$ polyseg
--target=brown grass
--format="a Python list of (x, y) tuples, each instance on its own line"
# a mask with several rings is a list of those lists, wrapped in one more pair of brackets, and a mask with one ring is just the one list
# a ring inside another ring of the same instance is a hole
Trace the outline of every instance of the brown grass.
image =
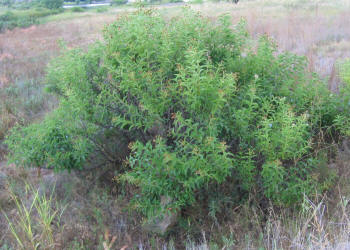
[(68, 20), (50, 23), (38, 26), (33, 26), (26, 29), (17, 29), (0, 34), (0, 76), (1, 85), (5, 85), (18, 79), (37, 79), (43, 77), (47, 63), (53, 57), (58, 55), (60, 50), (59, 41), (64, 41), (70, 47), (84, 47), (101, 37), (101, 30), (105, 24), (113, 21), (115, 17), (110, 15), (106, 16), (97, 15), (90, 18), (79, 18), (76, 20)]
[(243, 17), (247, 22), (250, 33), (255, 37), (263, 34), (267, 34), (276, 40), (280, 50), (287, 50), (298, 54), (307, 56), (310, 63), (310, 70), (315, 71), (326, 77), (330, 75), (333, 69), (334, 62), (340, 58), (345, 58), (350, 56), (350, 29), (347, 24), (350, 13), (350, 8), (348, 2), (336, 0), (320, 3), (322, 1), (307, 1), (299, 8), (288, 7), (287, 3), (292, 1), (271, 1), (242, 1), (239, 5), (225, 4), (206, 4), (198, 6), (194, 9), (204, 12), (211, 17), (226, 13), (232, 15), (234, 24)]
[[(222, 3), (218, 4), (210, 3), (192, 6), (193, 9), (200, 11), (205, 15), (215, 20), (219, 15), (227, 13), (232, 16), (233, 23), (237, 22), (242, 18), (246, 19), (250, 33), (255, 37), (262, 34), (267, 34), (275, 39), (281, 50), (288, 50), (298, 54), (307, 56), (310, 62), (310, 69), (315, 70), (325, 76), (330, 76), (334, 62), (339, 58), (350, 57), (350, 29), (348, 25), (348, 18), (350, 14), (350, 8), (345, 0), (335, 0), (332, 4), (321, 3), (312, 0), (298, 8), (291, 4), (301, 2), (284, 0), (280, 1), (271, 0), (267, 1), (246, 1), (242, 0), (238, 5)], [(62, 40), (70, 47), (85, 47), (89, 44), (101, 38), (101, 31), (105, 25), (114, 21), (120, 11), (106, 14), (91, 13), (87, 15), (65, 20), (52, 22), (43, 25), (35, 26), (25, 29), (17, 29), (0, 34), (0, 86), (8, 84), (18, 79), (39, 78), (45, 74), (45, 67), (50, 59), (59, 54), (60, 48), (58, 41)], [(165, 16), (175, 15), (181, 11), (180, 7), (169, 7), (162, 10)]]
[[(1, 145), (1, 141), (9, 130), (18, 122), (28, 122), (48, 111), (55, 104), (55, 99), (48, 99), (41, 105), (41, 110), (34, 113), (25, 114), (19, 109), (14, 107), (16, 104), (11, 96), (7, 96), (4, 92), (4, 88), (15, 85), (19, 82), (34, 81), (38, 89), (43, 88), (39, 86), (45, 75), (46, 67), (49, 61), (60, 53), (61, 48), (60, 41), (62, 41), (69, 47), (79, 47), (86, 48), (88, 45), (101, 38), (101, 31), (106, 24), (116, 20), (116, 15), (108, 15), (104, 16), (95, 14), (90, 17), (88, 16), (75, 19), (58, 21), (37, 26), (33, 26), (25, 29), (17, 29), (0, 34), (0, 160), (5, 150)], [(24, 96), (19, 98), (33, 98), (40, 99), (43, 97)], [(39, 95), (42, 92), (38, 91)]]

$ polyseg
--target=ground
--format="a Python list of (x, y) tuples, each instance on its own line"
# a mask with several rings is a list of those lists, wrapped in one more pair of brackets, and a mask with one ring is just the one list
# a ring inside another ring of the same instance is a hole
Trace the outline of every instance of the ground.
[[(16, 205), (16, 198), (24, 204), (32, 204), (36, 189), (40, 194), (53, 195), (51, 212), (55, 214), (55, 224), (52, 228), (53, 242), (45, 243), (47, 248), (56, 249), (87, 249), (91, 248), (114, 249), (131, 247), (143, 249), (177, 246), (184, 246), (187, 235), (175, 235), (179, 238), (174, 239), (151, 236), (141, 230), (139, 215), (128, 213), (122, 193), (130, 190), (114, 190), (111, 178), (106, 181), (106, 177), (97, 178), (89, 172), (69, 174), (65, 173), (57, 174), (44, 169), (39, 176), (36, 169), (16, 168), (12, 165), (8, 165), (5, 158), (0, 164), (0, 208), (5, 212), (0, 214), (0, 245), (4, 249), (16, 243), (9, 220), (16, 226), (21, 219), (21, 203)], [(275, 40), (280, 50), (287, 50), (307, 57), (310, 70), (317, 72), (328, 81), (330, 90), (336, 92), (340, 83), (336, 66), (345, 58), (350, 57), (350, 28), (348, 20), (350, 15), (350, 2), (346, 0), (321, 1), (285, 0), (241, 0), (238, 5), (227, 3), (214, 3), (190, 4), (191, 7), (214, 21), (222, 14), (231, 14), (233, 24), (244, 18), (247, 23), (249, 31), (256, 39), (259, 35), (266, 34)], [(110, 8), (107, 12), (99, 13), (92, 11), (81, 13), (64, 13), (46, 18), (43, 24), (23, 29), (16, 29), (0, 34), (0, 91), (14, 85), (20, 92), (15, 98), (24, 99), (16, 102), (4, 94), (0, 103), (6, 106), (0, 115), (0, 136), (16, 123), (21, 123), (20, 117), (25, 117), (27, 123), (39, 119), (56, 104), (54, 98), (48, 96), (42, 99), (42, 85), (46, 66), (51, 59), (59, 54), (64, 46), (87, 48), (91, 43), (102, 39), (103, 27), (116, 20), (121, 13), (128, 11), (135, 11), (134, 7), (126, 8)], [(336, 195), (342, 203), (333, 204), (334, 217), (326, 218), (325, 213), (327, 196), (316, 204), (306, 199), (305, 204), (307, 208), (305, 214), (291, 215), (287, 213), (277, 215), (278, 211), (271, 211), (263, 228), (259, 225), (261, 212), (242, 207), (232, 212), (232, 219), (225, 225), (212, 225), (215, 229), (210, 238), (204, 234), (209, 228), (203, 228), (203, 234), (197, 242), (188, 240), (187, 244), (188, 248), (206, 249), (216, 242), (226, 242), (226, 248), (230, 249), (234, 237), (236, 248), (259, 248), (278, 249), (282, 248), (305, 249), (320, 249), (330, 247), (345, 249), (349, 247), (348, 238), (350, 223), (346, 206), (349, 190), (340, 189)], [(346, 177), (349, 163), (347, 147), (345, 143), (340, 149), (337, 161), (331, 164), (343, 170)], [(161, 12), (167, 19), (173, 17), (182, 11), (182, 6), (160, 6)], [(26, 238), (28, 246), (32, 247), (30, 240), (23, 229), (17, 225), (21, 237)], [(24, 82), (31, 82), (30, 94), (21, 91)], [(38, 235), (33, 241), (45, 236), (43, 228), (35, 228)], [(32, 220), (33, 225), (41, 221), (37, 213)], [(15, 112), (9, 106), (14, 104), (21, 105)], [(36, 111), (28, 112), (35, 105), (39, 106)], [(35, 97), (29, 104), (25, 100)], [(335, 227), (339, 220), (342, 224)], [(183, 242), (175, 242), (179, 239)]]

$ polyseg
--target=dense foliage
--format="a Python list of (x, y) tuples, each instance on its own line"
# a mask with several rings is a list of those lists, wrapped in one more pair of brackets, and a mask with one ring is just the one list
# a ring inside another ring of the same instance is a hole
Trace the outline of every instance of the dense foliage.
[(349, 96), (350, 90), (350, 61), (349, 59), (340, 63), (339, 71), (340, 73), (340, 77), (341, 77), (343, 81), (343, 85), (340, 89), (339, 98), (342, 104), (343, 104), (340, 108), (341, 112), (337, 115), (335, 122), (336, 127), (344, 134), (347, 136), (350, 136), (350, 118), (349, 114), (350, 106), (350, 94)]
[[(183, 16), (166, 21), (157, 12), (142, 10), (122, 17), (106, 28), (103, 43), (96, 43), (86, 53), (78, 49), (68, 51), (51, 63), (48, 72), (48, 89), (60, 98), (60, 106), (42, 122), (25, 128), (16, 128), (7, 139), (11, 161), (19, 165), (60, 169), (82, 169), (86, 160), (98, 151), (109, 163), (116, 164), (117, 180), (124, 181), (139, 187), (133, 204), (148, 216), (163, 210), (174, 211), (214, 197), (220, 195), (234, 204), (253, 192), (258, 200), (269, 199), (279, 205), (290, 205), (302, 200), (303, 194), (310, 195), (328, 188), (332, 184), (333, 173), (323, 167), (327, 161), (327, 156), (321, 148), (344, 133), (338, 125), (342, 119), (349, 119), (344, 106), (348, 99), (334, 97), (318, 77), (307, 73), (305, 58), (288, 53), (277, 53), (276, 45), (267, 37), (263, 36), (257, 42), (251, 41), (243, 21), (232, 28), (229, 16), (223, 16), (216, 24), (184, 8)], [(161, 201), (166, 196), (170, 202), (162, 205)], [(343, 110), (343, 116), (338, 115)]]
[(50, 9), (58, 9), (63, 7), (64, 0), (41, 0), (41, 2), (45, 8)]
[(0, 6), (2, 6), (11, 7), (14, 3), (14, 1), (12, 0), (1, 0), (0, 2)]
[(49, 9), (40, 7), (36, 7), (36, 8), (20, 11), (8, 11), (3, 14), (0, 15), (0, 32), (2, 32), (9, 29), (9, 30), (13, 29), (17, 27), (21, 27), (22, 28), (31, 26), (39, 23), (40, 18), (51, 15), (54, 15), (62, 12), (62, 9)]
[(112, 0), (111, 5), (122, 5), (127, 3), (129, 1), (125, 0)]

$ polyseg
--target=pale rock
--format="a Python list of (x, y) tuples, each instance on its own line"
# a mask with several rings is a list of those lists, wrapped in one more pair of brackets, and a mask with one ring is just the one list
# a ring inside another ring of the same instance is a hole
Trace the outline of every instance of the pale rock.
[[(167, 233), (172, 226), (176, 223), (178, 214), (177, 212), (173, 212), (169, 213), (165, 212), (165, 213), (159, 215), (147, 220), (147, 221), (143, 226), (144, 229), (149, 232), (158, 234), (163, 235)], [(161, 205), (164, 207), (172, 201), (173, 200), (169, 197), (164, 197), (164, 195), (161, 199)]]

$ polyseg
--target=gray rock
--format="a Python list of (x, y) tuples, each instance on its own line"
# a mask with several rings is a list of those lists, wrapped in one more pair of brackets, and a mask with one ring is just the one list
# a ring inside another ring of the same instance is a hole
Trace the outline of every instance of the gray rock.
[(8, 177), (5, 173), (1, 173), (0, 171), (0, 191), (4, 189), (6, 189), (8, 182)]
[[(178, 214), (177, 212), (173, 212), (169, 213), (165, 212), (164, 213), (149, 219), (147, 221), (143, 226), (144, 230), (145, 230), (149, 232), (158, 234), (163, 235), (167, 233), (171, 227), (175, 224), (177, 220)], [(161, 205), (164, 207), (170, 203), (172, 201), (170, 197), (162, 197), (161, 200)]]
[[(39, 194), (42, 195), (46, 194), (45, 195), (49, 196), (53, 194), (59, 199), (64, 199), (68, 197), (70, 197), (70, 193), (74, 190), (75, 191), (80, 192), (81, 187), (82, 187), (80, 179), (78, 178), (74, 172), (69, 173), (65, 171), (65, 172), (56, 173), (52, 172), (48, 174), (42, 176), (41, 182), (39, 186)], [(83, 194), (83, 192), (80, 193)]]
[(7, 207), (8, 205), (12, 203), (12, 199), (10, 194), (7, 188), (8, 182), (8, 176), (4, 173), (0, 173), (0, 210), (3, 208)]
[(0, 190), (0, 210), (5, 208), (11, 205), (13, 202), (12, 198), (8, 191)]

